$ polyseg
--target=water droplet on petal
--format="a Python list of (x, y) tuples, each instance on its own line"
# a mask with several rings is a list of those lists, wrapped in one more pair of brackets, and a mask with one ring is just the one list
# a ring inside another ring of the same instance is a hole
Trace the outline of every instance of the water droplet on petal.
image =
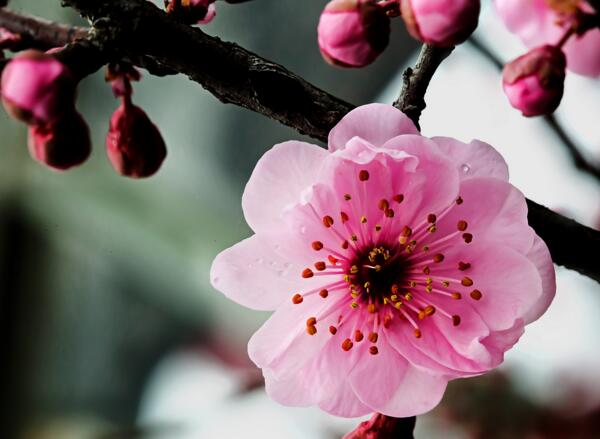
[(470, 172), (471, 168), (470, 164), (464, 163), (461, 167), (462, 172), (466, 174)]

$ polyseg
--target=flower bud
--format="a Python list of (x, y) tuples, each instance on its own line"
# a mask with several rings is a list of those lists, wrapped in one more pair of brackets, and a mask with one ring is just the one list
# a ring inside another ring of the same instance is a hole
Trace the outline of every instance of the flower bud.
[(385, 9), (372, 0), (332, 0), (325, 8), (321, 15), (318, 27), (318, 41), (321, 52), (326, 61), (334, 65), (345, 67), (363, 67), (373, 62), (383, 51), (389, 43), (390, 25), (390, 20), (386, 14)]
[(141, 178), (150, 176), (157, 172), (166, 156), (166, 147), (163, 139), (157, 127), (153, 124), (144, 111), (127, 100), (125, 100), (111, 116), (109, 131), (106, 138), (107, 155), (115, 170), (122, 175), (134, 178)]
[(377, 439), (396, 438), (413, 437), (412, 433), (415, 425), (415, 418), (395, 418), (386, 416), (376, 412), (368, 421), (361, 422), (355, 430), (345, 435), (343, 439)]
[(65, 113), (74, 111), (74, 106), (76, 82), (66, 66), (51, 56), (35, 50), (31, 50), (20, 53), (7, 64), (2, 73), (1, 84), (2, 101), (7, 111), (11, 116), (28, 124), (45, 125), (51, 124)]
[(208, 24), (213, 20), (216, 14), (215, 0), (169, 0), (166, 9), (168, 13), (175, 13), (182, 20), (188, 24)]
[(547, 45), (533, 49), (524, 55), (516, 59), (505, 66), (503, 72), (503, 83), (504, 91), (512, 106), (520, 111), (527, 117), (549, 114), (555, 111), (563, 97), (566, 63), (566, 58), (562, 50), (554, 46)]
[(473, 33), (477, 26), (481, 6), (479, 0), (401, 0), (401, 13), (410, 34), (415, 38), (425, 43), (443, 47), (448, 47), (462, 43)]
[(91, 144), (89, 128), (80, 114), (74, 111), (62, 115), (55, 123), (48, 125), (35, 125), (29, 127), (28, 145), (31, 156), (39, 162), (57, 170), (65, 170), (81, 164), (89, 157), (91, 150)]

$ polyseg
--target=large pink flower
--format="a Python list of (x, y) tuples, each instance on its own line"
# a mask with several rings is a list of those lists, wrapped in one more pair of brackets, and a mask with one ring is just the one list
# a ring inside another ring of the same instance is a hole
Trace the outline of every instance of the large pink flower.
[[(495, 0), (495, 4), (500, 16), (510, 31), (518, 35), (527, 47), (531, 48), (548, 44), (557, 44), (572, 22), (572, 17), (565, 13), (560, 13), (549, 5), (554, 2), (556, 8), (568, 10), (568, 6), (575, 4), (576, 0), (561, 2), (557, 0)], [(600, 76), (600, 30), (594, 29), (589, 31), (583, 37), (573, 37), (565, 44), (564, 49), (567, 59), (569, 70), (582, 75), (593, 77)], [(580, 7), (584, 10), (589, 12), (592, 8), (584, 1), (580, 1)]]
[(335, 415), (353, 417), (375, 411), (394, 417), (412, 416), (433, 408), (440, 400), (449, 379), (481, 374), (502, 363), (504, 353), (520, 338), (525, 325), (538, 318), (547, 309), (555, 293), (554, 270), (547, 247), (527, 224), (527, 208), (523, 195), (509, 183), (506, 163), (491, 146), (478, 141), (465, 144), (450, 138), (423, 138), (408, 117), (391, 106), (373, 103), (350, 112), (329, 134), (329, 152), (309, 143), (291, 141), (277, 145), (261, 158), (248, 183), (242, 199), (245, 218), (256, 234), (217, 255), (211, 271), (211, 283), (231, 299), (250, 308), (276, 311), (249, 342), (249, 356), (264, 372), (267, 393), (282, 404), (298, 406), (316, 405)]

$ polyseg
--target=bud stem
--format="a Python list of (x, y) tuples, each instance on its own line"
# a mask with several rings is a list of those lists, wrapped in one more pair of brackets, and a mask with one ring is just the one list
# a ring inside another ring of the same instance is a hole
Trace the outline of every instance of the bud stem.
[(571, 37), (571, 36), (575, 34), (575, 26), (571, 26), (565, 33), (556, 45), (557, 48), (562, 48)]

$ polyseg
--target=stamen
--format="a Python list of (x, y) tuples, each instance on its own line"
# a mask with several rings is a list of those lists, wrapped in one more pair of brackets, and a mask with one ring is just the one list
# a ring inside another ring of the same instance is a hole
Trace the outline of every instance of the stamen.
[(363, 334), (360, 330), (356, 330), (355, 333), (354, 338), (356, 342), (359, 342), (363, 340), (364, 339), (364, 335)]
[(374, 314), (377, 312), (377, 308), (375, 304), (371, 303), (372, 304), (369, 304), (367, 308), (369, 313)]
[(346, 240), (341, 243), (342, 250), (343, 249), (345, 250), (349, 248), (349, 242)]
[(451, 292), (451, 297), (456, 300), (460, 300), (462, 298), (462, 294), (458, 292), (453, 292), (452, 294)]
[(439, 263), (443, 261), (445, 258), (443, 254), (439, 253), (433, 256), (433, 260), (435, 263)]
[(394, 210), (389, 208), (385, 210), (385, 216), (389, 218), (393, 218), (395, 214)]
[(329, 332), (333, 335), (335, 335), (337, 332), (337, 328), (333, 325), (329, 327)]
[(340, 261), (337, 258), (332, 255), (328, 255), (328, 260), (329, 260), (331, 264), (335, 265)]
[(301, 294), (295, 294), (292, 298), (293, 305), (294, 304), (299, 304), (303, 302), (303, 298)]
[(377, 343), (378, 339), (378, 334), (375, 332), (371, 332), (368, 337), (369, 341), (372, 343)]
[(322, 289), (319, 293), (319, 295), (323, 298), (327, 298), (329, 293), (327, 289)]
[(314, 272), (309, 268), (307, 268), (303, 270), (302, 275), (303, 278), (310, 278), (314, 276)]
[(453, 315), (452, 317), (452, 321), (454, 326), (459, 326), (461, 322), (461, 317), (458, 315)]
[(400, 203), (404, 200), (404, 195), (402, 194), (396, 194), (398, 195), (394, 195), (392, 198), (395, 202)]
[(427, 316), (431, 316), (432, 315), (435, 313), (436, 309), (434, 306), (430, 305), (428, 305), (424, 310), (424, 311)]
[(349, 351), (353, 346), (353, 344), (351, 340), (347, 338), (347, 339), (344, 340), (342, 344), (342, 349), (345, 351)]
[(385, 199), (381, 199), (378, 204), (378, 208), (383, 211), (386, 211), (389, 207), (389, 202)]
[(314, 241), (312, 244), (312, 248), (316, 251), (320, 251), (324, 246), (322, 242), (318, 241)]
[(317, 333), (317, 329), (316, 326), (307, 326), (306, 330), (309, 335), (315, 335)]
[(479, 300), (482, 298), (482, 292), (476, 289), (470, 293), (470, 297), (473, 299), (478, 301)]
[(361, 170), (359, 173), (359, 180), (363, 182), (368, 180), (370, 175), (369, 176), (369, 172), (366, 170)]
[(320, 271), (324, 271), (327, 267), (325, 262), (323, 261), (317, 261), (314, 265), (316, 269), (316, 270)]
[(417, 329), (414, 329), (414, 334), (417, 339), (421, 338), (422, 336), (421, 330), (419, 328), (415, 328)]
[(324, 225), (326, 228), (330, 228), (334, 223), (334, 221), (332, 217), (328, 215), (326, 216), (324, 216), (322, 220)]
[(472, 242), (473, 238), (473, 235), (470, 233), (464, 233), (462, 236), (464, 240), (467, 244)]
[(369, 349), (369, 353), (372, 355), (377, 355), (378, 353), (378, 348), (375, 346), (371, 346)]
[(353, 309), (357, 309), (359, 306), (360, 305), (356, 302), (351, 302), (350, 307)]
[(378, 224), (376, 225), (375, 226), (375, 231), (379, 232), (382, 228), (382, 226)]
[(455, 201), (457, 205), (459, 205), (463, 204), (464, 200), (463, 201), (462, 197), (459, 196), (456, 200), (457, 201)]
[(430, 267), (426, 265), (423, 269), (423, 273), (427, 275), (431, 274), (430, 273)]
[(363, 224), (367, 223), (367, 219), (366, 216), (361, 216), (360, 221)]
[(342, 211), (341, 213), (340, 211), (340, 216), (342, 223), (347, 223), (345, 222), (349, 221), (349, 217), (348, 214)]
[(316, 317), (309, 317), (311, 318), (307, 319), (306, 325), (309, 326), (315, 326), (317, 322), (317, 321)]
[(433, 224), (434, 223), (436, 222), (437, 218), (435, 214), (431, 213), (429, 215), (428, 213), (427, 220), (428, 222)]
[(356, 265), (352, 265), (354, 266), (351, 266), (350, 271), (351, 274), (357, 274), (359, 271), (358, 267)]
[(344, 194), (344, 198), (346, 201), (350, 201), (352, 198), (350, 194)]
[(461, 220), (457, 222), (457, 227), (459, 231), (463, 231), (463, 232), (467, 229), (468, 225), (467, 221)]
[(461, 281), (461, 284), (464, 286), (472, 286), (474, 282), (473, 281), (472, 279), (468, 277), (464, 277)]
[(471, 267), (471, 265), (470, 263), (466, 263), (461, 261), (461, 262), (458, 263), (458, 269), (461, 271), (465, 271)]

